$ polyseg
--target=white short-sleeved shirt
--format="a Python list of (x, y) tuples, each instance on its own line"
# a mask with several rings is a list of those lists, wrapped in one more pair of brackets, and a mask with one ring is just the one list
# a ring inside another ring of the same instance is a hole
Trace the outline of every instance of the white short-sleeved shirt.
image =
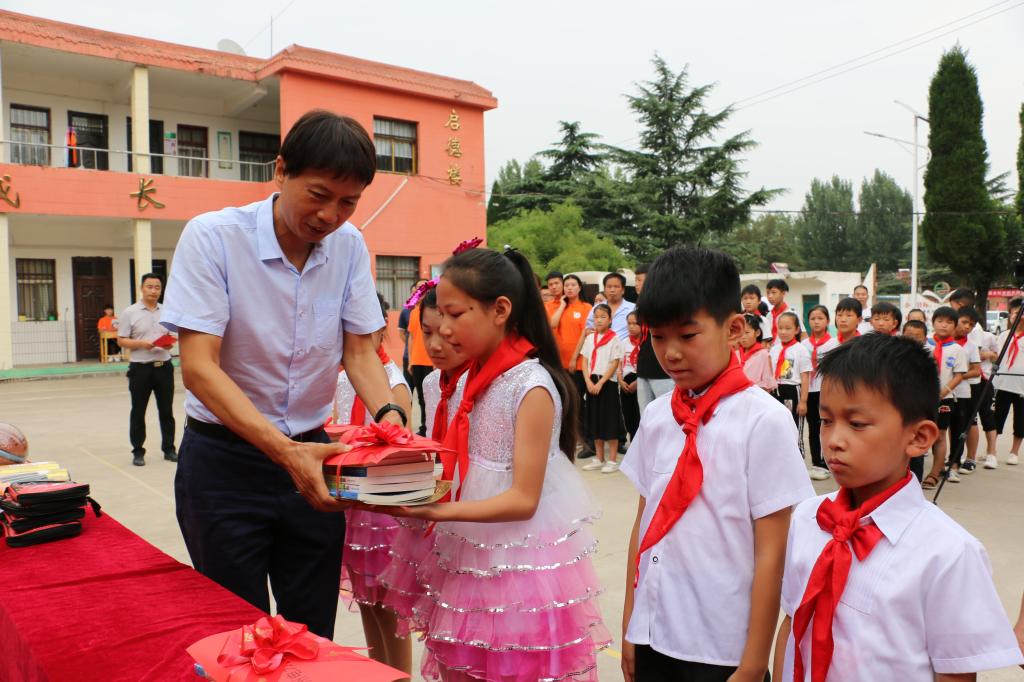
[[(992, 379), (994, 389), (1024, 395), (1024, 376), (1015, 376), (1011, 374), (1024, 374), (1024, 335), (1021, 338), (1011, 342), (1003, 361), (1000, 371), (1010, 373), (1011, 375), (1000, 374)], [(1009, 331), (1004, 331), (998, 336), (997, 346), (1001, 349), (1007, 338)], [(1017, 355), (1011, 364), (1011, 355), (1015, 343), (1018, 349)]]
[[(809, 338), (802, 341), (801, 343), (807, 351), (812, 361), (812, 369), (813, 373), (809, 383), (809, 392), (820, 392), (821, 388), (822, 379), (818, 373), (814, 368), (813, 356), (814, 352), (814, 347)], [(838, 339), (830, 335), (830, 338), (818, 347), (817, 352), (817, 361), (819, 364), (826, 354), (840, 345)]]
[[(166, 334), (169, 330), (160, 323), (162, 311), (162, 305), (157, 303), (155, 311), (148, 309), (142, 301), (137, 301), (121, 313), (117, 330), (119, 337), (152, 342)], [(143, 349), (131, 349), (131, 362), (147, 363), (157, 361), (169, 361), (171, 357), (168, 349), (157, 347), (151, 350)]]
[[(625, 377), (632, 373), (636, 374), (638, 370), (637, 364), (631, 362), (630, 357), (634, 349), (632, 340), (630, 339), (623, 343), (621, 369), (622, 367), (622, 375)], [(639, 348), (638, 353), (637, 361), (639, 361)]]
[[(721, 400), (711, 420), (697, 431), (698, 453), (705, 473), (702, 488), (687, 510), (660, 542), (641, 556), (638, 583), (626, 639), (677, 659), (726, 666), (738, 666), (746, 640), (754, 566), (753, 522), (814, 495), (797, 443), (797, 431), (790, 412), (761, 388), (754, 386)], [(621, 468), (647, 502), (640, 523), (640, 539), (646, 533), (687, 439), (671, 412), (671, 392), (649, 403)]]
[[(967, 341), (962, 347), (965, 352), (969, 370), (971, 365), (976, 364), (980, 366), (981, 360), (979, 347), (968, 337)], [(954, 392), (955, 396), (959, 399), (964, 398), (969, 399), (971, 392), (970, 386), (981, 383), (981, 376), (967, 379), (960, 384)]]
[[(273, 206), (276, 194), (263, 201), (197, 216), (186, 225), (176, 249), (160, 322), (170, 330), (187, 329), (222, 337), (220, 365), (266, 419), (288, 436), (301, 433), (322, 425), (330, 412), (343, 348), (343, 332), (369, 334), (385, 326), (371, 274), (368, 250), (358, 230), (348, 222), (313, 247), (301, 273), (285, 257), (274, 233)], [(217, 424), (220, 420), (193, 394), (187, 391), (184, 409), (189, 417)]]
[[(596, 350), (596, 362), (591, 363), (596, 342), (596, 333), (587, 336), (581, 349), (581, 355), (587, 362), (590, 370), (589, 374), (603, 376), (612, 362), (617, 360), (621, 362), (623, 355), (623, 342), (616, 336)], [(617, 382), (616, 374), (612, 373), (610, 381)]]
[[(801, 385), (801, 375), (812, 371), (810, 352), (799, 342), (786, 349), (786, 353), (780, 373), (776, 373), (778, 384)], [(772, 370), (776, 371), (783, 348), (782, 343), (777, 343), (770, 348)]]
[[(943, 344), (942, 366), (938, 368), (940, 384), (940, 394), (953, 379), (955, 374), (966, 374), (968, 367), (967, 354), (962, 346), (951, 340)], [(937, 343), (933, 337), (928, 337), (927, 342), (927, 350), (934, 356)], [(955, 392), (947, 397), (957, 397)]]
[[(966, 673), (1018, 665), (1024, 660), (992, 581), (990, 564), (983, 546), (939, 508), (925, 499), (915, 478), (867, 517), (875, 521), (884, 536), (862, 563), (854, 557), (848, 580), (835, 612), (832, 629), (835, 644), (832, 663), (827, 676), (829, 682), (932, 682), (935, 673)], [(802, 502), (794, 512), (790, 530), (782, 591), (782, 608), (791, 618), (801, 601), (813, 566), (832, 535), (819, 529), (815, 514), (826, 495)], [(793, 680), (794, 637), (792, 632), (786, 646), (782, 680)], [(808, 681), (810, 677), (811, 625), (800, 645)]]
[[(345, 371), (341, 371), (338, 377), (333, 405), (333, 416), (335, 423), (345, 424), (349, 422), (353, 405), (356, 397), (355, 390)], [(393, 360), (384, 365), (391, 390), (403, 385), (408, 391), (409, 387), (402, 371)], [(365, 418), (365, 425), (373, 422), (373, 415), (367, 410)]]
[[(987, 331), (983, 331), (981, 342), (979, 345), (979, 352), (987, 352), (998, 353), (1001, 348), (997, 340), (995, 335)], [(987, 360), (983, 359), (981, 363), (982, 378), (987, 380), (991, 378), (993, 364), (991, 359)]]

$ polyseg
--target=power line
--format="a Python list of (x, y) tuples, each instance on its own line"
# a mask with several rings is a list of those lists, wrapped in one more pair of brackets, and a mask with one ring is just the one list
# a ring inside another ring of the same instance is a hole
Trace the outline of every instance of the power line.
[(286, 6), (275, 15), (273, 15), (271, 20), (266, 24), (254, 35), (246, 42), (242, 46), (247, 49), (250, 44), (268, 30), (272, 25), (275, 20), (280, 18), (297, 0), (290, 0)]

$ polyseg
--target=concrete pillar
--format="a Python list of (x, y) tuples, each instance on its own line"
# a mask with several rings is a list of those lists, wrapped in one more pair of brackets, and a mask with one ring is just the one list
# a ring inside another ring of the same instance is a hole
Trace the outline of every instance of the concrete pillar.
[(13, 293), (11, 289), (12, 281), (9, 224), (9, 219), (7, 213), (0, 213), (0, 370), (13, 368), (13, 353), (12, 330), (14, 316), (12, 312), (12, 305)]
[(135, 273), (135, 280), (131, 285), (138, 290), (141, 276), (152, 271), (152, 228), (151, 221), (147, 219), (133, 219), (133, 230)]
[(133, 168), (135, 173), (146, 174), (151, 173), (151, 161), (148, 153), (150, 148), (149, 133), (149, 105), (148, 68), (144, 66), (134, 66), (131, 85), (132, 146)]
[[(7, 127), (5, 115), (7, 110), (3, 105), (3, 99), (2, 95), (3, 91), (2, 82), (2, 51), (0, 51), (0, 139), (7, 140), (10, 138)], [(10, 157), (9, 144), (5, 143), (0, 145), (0, 163), (7, 163)]]

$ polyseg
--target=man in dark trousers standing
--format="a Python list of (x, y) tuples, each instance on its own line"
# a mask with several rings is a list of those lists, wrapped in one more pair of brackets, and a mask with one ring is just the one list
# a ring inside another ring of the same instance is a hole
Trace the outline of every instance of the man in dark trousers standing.
[(140, 300), (125, 309), (119, 319), (118, 334), (118, 345), (131, 351), (129, 368), (127, 374), (131, 396), (130, 437), (134, 466), (144, 466), (146, 431), (145, 418), (151, 392), (155, 395), (161, 430), (161, 449), (166, 460), (174, 462), (178, 459), (174, 446), (175, 424), (173, 413), (174, 373), (168, 346), (157, 346), (152, 343), (167, 335), (168, 330), (160, 324), (161, 308), (159, 301), (163, 289), (162, 280), (158, 274), (148, 273), (141, 277)]

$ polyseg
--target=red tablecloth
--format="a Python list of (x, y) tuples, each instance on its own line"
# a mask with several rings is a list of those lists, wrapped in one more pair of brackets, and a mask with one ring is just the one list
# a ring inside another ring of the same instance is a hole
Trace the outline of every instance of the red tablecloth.
[(176, 680), (196, 682), (192, 661), (185, 648), (203, 637), (255, 622), (262, 612), (192, 569), (168, 556), (108, 516), (95, 519), (89, 511), (81, 536), (27, 548), (10, 548), (0, 542), (0, 679), (22, 682), (81, 682), (93, 680), (134, 682)]

